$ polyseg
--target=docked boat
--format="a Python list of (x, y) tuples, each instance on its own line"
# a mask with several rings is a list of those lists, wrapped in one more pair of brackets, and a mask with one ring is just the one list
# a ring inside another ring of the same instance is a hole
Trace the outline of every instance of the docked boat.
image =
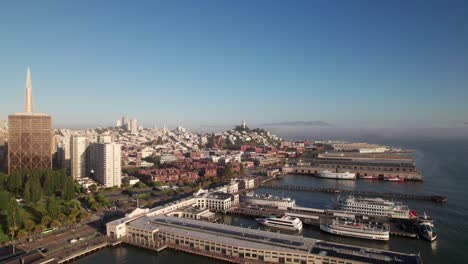
[(397, 176), (389, 176), (391, 177), (387, 177), (383, 180), (387, 181), (394, 182), (403, 182), (406, 180), (403, 178), (401, 178)]
[(434, 229), (434, 224), (432, 218), (431, 218), (424, 213), (424, 215), (418, 218), (418, 231), (422, 238), (431, 242), (437, 239), (437, 234), (435, 230)]
[(367, 175), (363, 175), (365, 176), (360, 176), (359, 179), (372, 180), (379, 180), (380, 178), (379, 176)]
[(296, 205), (295, 200), (288, 197), (280, 197), (274, 196), (267, 194), (264, 194), (260, 195), (249, 195), (241, 196), (241, 199), (243, 202), (255, 205), (274, 207), (282, 209), (291, 208), (295, 206)]
[(316, 175), (321, 178), (332, 179), (336, 179), (351, 180), (356, 179), (356, 175), (355, 173), (347, 172), (334, 172), (327, 170), (323, 170), (325, 171), (321, 171)]
[(331, 224), (321, 224), (320, 229), (325, 232), (337, 235), (366, 239), (375, 240), (388, 241), (390, 237), (389, 230), (383, 224), (376, 222), (362, 223), (358, 223), (353, 220), (346, 220), (334, 219)]
[(405, 219), (409, 219), (417, 217), (417, 214), (409, 209), (408, 206), (404, 205), (401, 203), (383, 199), (381, 198), (368, 198), (349, 196), (347, 197), (340, 197), (338, 200), (338, 209), (349, 213), (356, 214), (374, 216), (383, 216), (393, 218)]
[(286, 215), (281, 215), (283, 216), (273, 216), (266, 218), (257, 218), (256, 221), (263, 225), (280, 229), (283, 229), (295, 231), (301, 231), (303, 227), (302, 221), (298, 218)]

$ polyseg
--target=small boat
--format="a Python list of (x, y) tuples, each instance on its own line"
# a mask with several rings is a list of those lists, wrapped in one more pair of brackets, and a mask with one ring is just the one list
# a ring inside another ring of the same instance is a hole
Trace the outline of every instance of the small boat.
[(276, 228), (290, 230), (297, 231), (301, 231), (303, 227), (302, 221), (298, 218), (286, 215), (282, 215), (280, 216), (273, 216), (266, 218), (260, 218), (254, 219), (258, 222), (263, 225)]
[(418, 230), (421, 236), (426, 240), (432, 242), (437, 239), (437, 234), (435, 230), (434, 229), (434, 224), (432, 218), (430, 218), (425, 212), (424, 215), (418, 218)]
[(385, 181), (396, 182), (403, 182), (406, 180), (403, 178), (401, 178), (397, 176), (390, 176), (386, 178), (385, 177)]
[(383, 224), (376, 222), (362, 223), (358, 223), (354, 220), (347, 220), (349, 219), (342, 220), (338, 219), (334, 219), (331, 224), (320, 224), (320, 229), (325, 232), (337, 235), (345, 236), (364, 239), (375, 240), (388, 241), (390, 237), (389, 230)]

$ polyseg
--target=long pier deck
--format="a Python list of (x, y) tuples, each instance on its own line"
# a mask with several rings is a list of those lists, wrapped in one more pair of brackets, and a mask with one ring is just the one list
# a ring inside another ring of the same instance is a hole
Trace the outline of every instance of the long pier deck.
[(288, 185), (266, 184), (261, 184), (259, 187), (271, 189), (277, 189), (295, 191), (314, 192), (318, 192), (334, 194), (349, 194), (362, 196), (379, 197), (391, 198), (410, 199), (416, 200), (429, 201), (437, 203), (445, 203), (449, 200), (447, 196), (432, 195), (416, 194), (409, 194), (393, 192), (384, 192), (362, 191), (352, 190), (336, 188), (326, 188), (318, 187), (298, 186)]

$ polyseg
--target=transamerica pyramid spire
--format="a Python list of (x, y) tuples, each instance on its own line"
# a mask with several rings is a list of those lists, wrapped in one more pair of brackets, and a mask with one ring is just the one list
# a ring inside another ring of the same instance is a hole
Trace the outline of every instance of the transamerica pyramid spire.
[(28, 67), (27, 73), (26, 88), (25, 103), (24, 108), (24, 112), (28, 113), (32, 113), (33, 111), (33, 103), (32, 88), (32, 84), (30, 70), (29, 65)]

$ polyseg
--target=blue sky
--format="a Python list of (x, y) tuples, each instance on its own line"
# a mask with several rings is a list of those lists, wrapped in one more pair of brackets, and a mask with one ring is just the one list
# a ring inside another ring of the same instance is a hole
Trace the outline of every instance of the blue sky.
[[(1, 93), (0, 118), (22, 110), (27, 65), (31, 66), (36, 111), (52, 114), (55, 127), (89, 127), (112, 124), (122, 114), (137, 118), (146, 125), (179, 124), (199, 130), (233, 125), (243, 119), (253, 126), (290, 121), (323, 121), (338, 129), (421, 129), (430, 127), (463, 129), (468, 118), (468, 2), (461, 1), (218, 1), (25, 1), (5, 1), (0, 4), (0, 83)], [(314, 125), (299, 128), (286, 124), (282, 130), (315, 129)]]

